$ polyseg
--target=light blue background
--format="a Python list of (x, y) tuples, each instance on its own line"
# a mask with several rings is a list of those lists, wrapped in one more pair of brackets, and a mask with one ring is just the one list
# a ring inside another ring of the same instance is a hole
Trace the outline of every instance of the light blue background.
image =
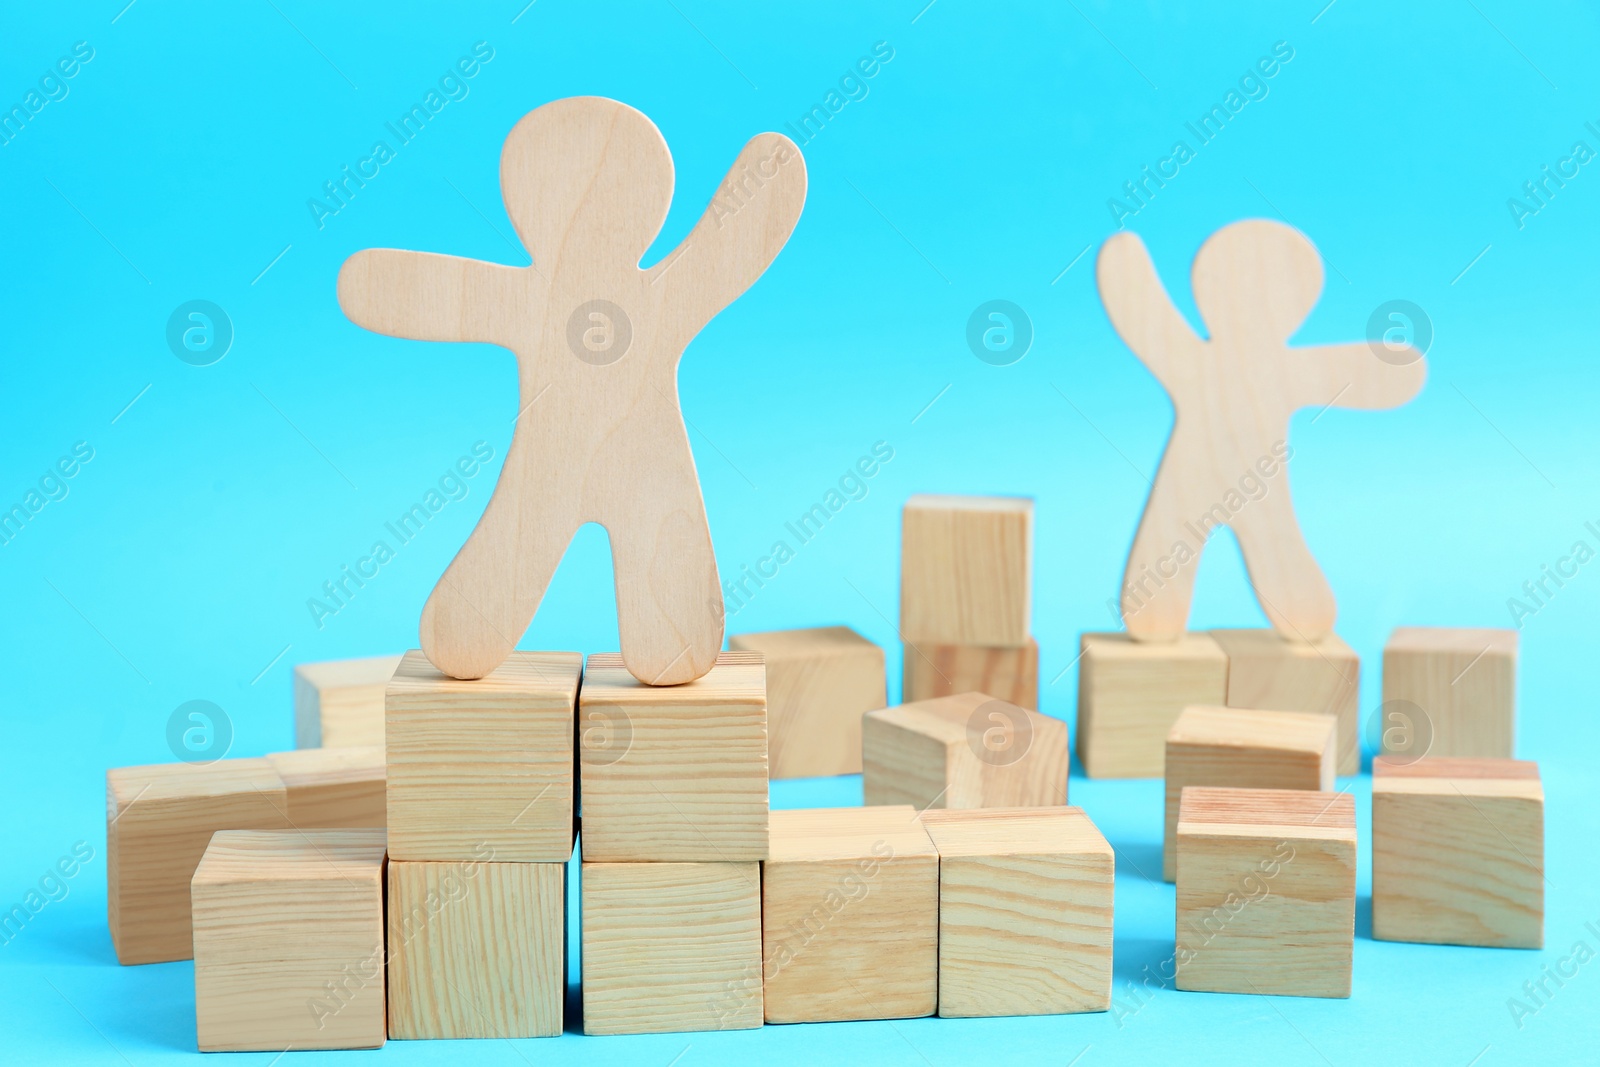
[[(1092, 287), (1093, 250), (1115, 227), (1106, 203), (1282, 40), (1295, 58), (1131, 221), (1188, 314), (1187, 264), (1206, 234), (1242, 216), (1284, 217), (1316, 240), (1329, 265), (1326, 290), (1299, 341), (1357, 340), (1380, 303), (1407, 298), (1425, 309), (1435, 331), (1427, 390), (1400, 412), (1301, 414), (1292, 428), (1300, 520), (1340, 599), (1340, 632), (1364, 657), (1363, 713), (1376, 708), (1381, 643), (1395, 624), (1509, 625), (1507, 601), (1600, 519), (1594, 465), (1595, 268), (1600, 176), (1591, 162), (1519, 229), (1506, 202), (1600, 121), (1600, 14), (1582, 4), (1467, 0), (1398, 6), (1372, 2), (983, 4), (962, 0), (770, 5), (687, 0), (344, 5), (258, 0), (219, 4), (110, 0), (90, 4), (6, 5), (0, 37), (0, 105), (10, 108), (78, 40), (93, 58), (0, 154), (3, 362), (0, 396), (0, 504), (10, 506), (80, 440), (95, 456), (0, 554), (5, 689), (0, 757), (0, 903), (9, 906), (80, 839), (97, 857), (0, 955), (0, 1062), (179, 1061), (194, 1050), (191, 964), (118, 968), (105, 926), (103, 776), (106, 767), (170, 760), (164, 725), (181, 701), (209, 698), (232, 716), (235, 756), (291, 747), (291, 665), (414, 646), (420, 605), (488, 499), (490, 469), (319, 630), (305, 604), (479, 439), (503, 458), (517, 404), (512, 359), (503, 350), (385, 340), (345, 321), (333, 297), (337, 267), (352, 251), (381, 244), (525, 264), (497, 196), (500, 141), (522, 113), (563, 95), (607, 94), (651, 115), (674, 150), (679, 194), (651, 260), (681, 241), (745, 139), (799, 118), (880, 40), (895, 56), (804, 150), (811, 182), (805, 215), (771, 271), (688, 348), (679, 379), (723, 575), (754, 561), (877, 440), (891, 443), (895, 459), (734, 618), (733, 631), (845, 622), (887, 646), (896, 671), (898, 507), (912, 491), (1023, 493), (1037, 497), (1036, 621), (1046, 712), (1073, 720), (1077, 634), (1111, 626), (1107, 608), (1172, 416), (1166, 396), (1109, 329)], [(748, 1033), (474, 1044), (393, 1042), (378, 1055), (392, 1061), (707, 1063), (723, 1061), (905, 1063), (1368, 1063), (1395, 1056), (1458, 1065), (1592, 1059), (1600, 1027), (1600, 963), (1590, 963), (1519, 1029), (1506, 1002), (1597, 924), (1594, 651), (1600, 564), (1589, 565), (1523, 626), (1518, 754), (1540, 761), (1548, 798), (1548, 950), (1542, 953), (1372, 943), (1364, 857), (1351, 1000), (1325, 1002), (1157, 992), (1136, 1015), (775, 1027)], [(1159, 882), (1160, 783), (1073, 781), (1071, 791), (1118, 849), (1117, 994), (1171, 952), (1173, 891)], [(592, 651), (616, 647), (608, 549), (599, 529), (576, 540), (524, 645)], [(305, 203), (480, 40), (495, 59), (320, 231)], [(1202, 568), (1193, 625), (1260, 625), (1231, 537), (1221, 537)], [(963, 341), (971, 309), (999, 297), (1025, 307), (1037, 333), (1030, 353), (1009, 368), (980, 363)], [(226, 359), (202, 369), (178, 361), (163, 340), (172, 309), (196, 297), (224, 306), (237, 334)], [(774, 785), (776, 806), (859, 802), (858, 779)], [(1350, 778), (1365, 828), (1369, 782)]]

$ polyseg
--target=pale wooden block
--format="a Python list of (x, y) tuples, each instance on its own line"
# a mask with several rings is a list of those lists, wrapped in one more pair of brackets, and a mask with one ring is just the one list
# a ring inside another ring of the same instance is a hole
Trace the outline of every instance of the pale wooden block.
[(911, 805), (773, 811), (768, 860), (764, 863), (762, 904), (765, 1018), (769, 1024), (903, 1018), (932, 1015), (937, 1005), (939, 856)]
[(1167, 882), (1175, 880), (1177, 859), (1176, 834), (1182, 790), (1189, 786), (1226, 786), (1248, 788), (1332, 791), (1335, 784), (1336, 721), (1332, 716), (1309, 712), (1269, 711), (1201, 706), (1185, 708), (1167, 736), (1165, 763), (1165, 828), (1163, 846), (1163, 877)]
[(729, 650), (759, 652), (765, 660), (769, 730), (769, 775), (776, 779), (861, 773), (861, 714), (886, 705), (885, 651), (845, 625), (730, 636)]
[(940, 854), (939, 921), (939, 1015), (945, 1017), (1012, 1016), (1106, 1011), (1111, 1000), (1114, 852), (1091, 820), (1077, 807), (925, 811), (921, 817)]
[(289, 821), (296, 829), (382, 827), (386, 825), (386, 762), (384, 745), (369, 746), (302, 749), (267, 755), (267, 759), (284, 783), (287, 797)]
[(486, 845), (500, 862), (563, 862), (571, 856), (575, 833), (574, 764), (574, 715), (582, 662), (580, 653), (516, 651), (484, 679), (458, 680), (446, 676), (417, 651), (408, 652), (387, 689), (387, 820), (391, 858), (409, 860), (458, 861), (480, 858)]
[(398, 1039), (439, 1038), (523, 1038), (561, 1035), (566, 984), (566, 865), (562, 863), (443, 862), (390, 861), (388, 872), (389, 1036)]
[(1544, 919), (1544, 800), (1537, 763), (1506, 759), (1429, 757), (1410, 764), (1379, 757), (1373, 763), (1373, 937), (1384, 940), (1497, 947), (1542, 948)]
[(1424, 627), (1398, 627), (1392, 632), (1383, 652), (1383, 701), (1406, 700), (1421, 708), (1431, 728), (1431, 743), (1425, 755), (1451, 757), (1511, 758), (1514, 754), (1515, 724), (1515, 683), (1518, 631), (1506, 629), (1459, 629)]
[(757, 1028), (763, 1021), (760, 863), (641, 862), (583, 863), (581, 872), (583, 1013), (585, 1034), (632, 1034)]
[(1353, 797), (1345, 793), (1192, 787), (1183, 790), (1177, 829), (1176, 986), (1181, 990), (1345, 998), (1350, 995), (1354, 924), (1357, 838)]
[(1338, 723), (1337, 774), (1350, 775), (1360, 772), (1359, 657), (1342, 638), (1332, 632), (1312, 643), (1287, 640), (1271, 628), (1213, 630), (1209, 632), (1228, 657), (1228, 706), (1262, 710), (1314, 712), (1336, 716)]
[(261, 1051), (282, 1054), (284, 1050), (378, 1048), (385, 1043), (384, 889), (385, 835), (381, 828), (306, 831), (218, 831), (193, 876), (196, 1026), (200, 1051)]
[(384, 696), (387, 685), (402, 660), (401, 654), (366, 658), (298, 664), (294, 669), (295, 743), (297, 748), (368, 746), (384, 744)]
[(1027, 709), (1038, 709), (1038, 646), (1031, 637), (1025, 644), (1014, 646), (987, 646), (906, 641), (904, 645), (902, 701), (907, 703), (978, 690)]
[(1033, 503), (1030, 498), (918, 494), (906, 501), (902, 516), (901, 599), (901, 632), (908, 640), (997, 646), (1026, 644), (1030, 639)]
[(118, 768), (107, 771), (107, 844), (108, 924), (119, 961), (125, 965), (192, 959), (190, 881), (215, 831), (231, 829), (289, 829), (288, 804), (284, 783), (265, 759), (233, 759), (204, 765), (184, 763)]
[(582, 855), (585, 861), (740, 861), (765, 859), (768, 833), (768, 795), (766, 693), (761, 654), (753, 652), (722, 652), (710, 672), (695, 681), (672, 687), (653, 687), (637, 682), (617, 654), (590, 654), (580, 697), (580, 766), (583, 809)]
[(1070, 759), (1066, 723), (976, 691), (869, 712), (863, 719), (863, 792), (865, 804), (912, 804), (916, 809), (1057, 806), (1066, 802)]
[(1192, 633), (1173, 643), (1137, 642), (1122, 633), (1083, 633), (1081, 641), (1076, 745), (1087, 776), (1099, 778), (1162, 777), (1166, 735), (1183, 708), (1192, 705), (1226, 705), (1229, 662), (1221, 647), (1208, 634)]

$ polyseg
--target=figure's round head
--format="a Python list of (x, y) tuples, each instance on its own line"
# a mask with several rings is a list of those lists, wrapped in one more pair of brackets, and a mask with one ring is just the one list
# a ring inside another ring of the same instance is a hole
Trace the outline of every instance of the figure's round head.
[(1309, 239), (1292, 227), (1272, 220), (1249, 219), (1227, 225), (1209, 237), (1196, 255), (1192, 269), (1192, 294), (1212, 340), (1248, 340), (1282, 343), (1289, 339), (1309, 314), (1321, 292), (1324, 277), (1321, 257)]

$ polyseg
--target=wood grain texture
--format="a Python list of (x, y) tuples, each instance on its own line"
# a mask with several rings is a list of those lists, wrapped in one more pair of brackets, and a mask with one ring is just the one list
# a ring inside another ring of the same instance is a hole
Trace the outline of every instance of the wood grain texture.
[(1160, 777), (1163, 773), (1166, 735), (1186, 705), (1226, 705), (1229, 667), (1227, 656), (1210, 636), (1195, 632), (1172, 644), (1140, 643), (1121, 633), (1084, 633), (1081, 638), (1076, 741), (1078, 755), (1089, 778)]
[(1033, 502), (1030, 498), (933, 495), (921, 494), (910, 497), (902, 511), (901, 600), (900, 632), (908, 640), (981, 645), (1022, 645), (1030, 640), (1032, 572)]
[(1190, 787), (1183, 790), (1177, 827), (1176, 986), (1182, 990), (1342, 998), (1350, 996), (1354, 925), (1357, 839), (1353, 798), (1344, 792)]
[(262, 1051), (283, 1054), (284, 1050), (375, 1048), (385, 1043), (384, 832), (381, 828), (308, 831), (218, 831), (193, 876), (196, 1026), (200, 1051)]
[(1163, 843), (1163, 877), (1167, 882), (1175, 880), (1177, 861), (1176, 833), (1182, 789), (1189, 786), (1225, 786), (1243, 788), (1292, 789), (1328, 792), (1334, 789), (1337, 721), (1331, 715), (1198, 706), (1184, 709), (1167, 736), (1165, 763), (1165, 827)]
[(382, 745), (384, 740), (384, 692), (401, 659), (401, 654), (357, 659), (297, 664), (293, 670), (296, 748), (347, 747)]
[(759, 652), (723, 652), (710, 672), (693, 682), (671, 688), (646, 686), (631, 675), (618, 654), (591, 654), (588, 659), (579, 706), (580, 767), (583, 812), (582, 853), (585, 861), (736, 861), (765, 859), (768, 840), (768, 790), (765, 674)]
[(583, 863), (581, 872), (583, 1013), (585, 1034), (634, 1034), (756, 1028), (763, 1023), (761, 903), (761, 879), (759, 863)]
[(722, 642), (722, 597), (695, 466), (679, 404), (676, 368), (685, 348), (706, 323), (757, 280), (787, 241), (805, 202), (806, 170), (798, 148), (779, 133), (760, 134), (746, 144), (702, 218), (682, 243), (647, 270), (638, 266), (666, 217), (675, 186), (672, 157), (658, 129), (641, 113), (612, 99), (577, 97), (547, 103), (521, 119), (504, 142), (500, 173), (504, 206), (533, 262), (525, 268), (389, 248), (360, 251), (345, 263), (337, 283), (340, 304), (352, 322), (379, 333), (413, 339), (489, 343), (509, 349), (517, 358), (520, 386), (515, 431), (495, 490), (478, 525), (429, 598), (421, 620), (422, 650), (451, 677), (482, 678), (504, 660), (528, 626), (569, 541), (580, 525), (593, 521), (607, 528), (613, 554), (621, 646), (630, 670), (644, 682), (667, 685), (693, 680), (710, 669)]
[(869, 712), (863, 719), (863, 795), (865, 804), (912, 804), (916, 809), (1057, 806), (1066, 802), (1070, 759), (1066, 723), (981, 693), (971, 692)]
[(774, 779), (861, 773), (861, 715), (866, 712), (886, 706), (885, 651), (845, 625), (817, 628), (736, 635), (729, 637), (729, 650), (759, 652), (765, 661), (769, 728), (769, 775)]
[(1515, 753), (1515, 684), (1519, 633), (1508, 629), (1403, 627), (1393, 630), (1383, 652), (1383, 701), (1408, 701), (1422, 710), (1432, 741), (1424, 754), (1431, 757), (1476, 757), (1510, 759)]
[(1373, 847), (1373, 937), (1384, 940), (1497, 947), (1542, 948), (1544, 943), (1544, 797), (1536, 763), (1505, 759), (1427, 758), (1411, 764), (1396, 764), (1380, 757), (1374, 761), (1372, 823)]
[(582, 663), (581, 654), (562, 652), (515, 652), (485, 678), (465, 682), (446, 676), (416, 650), (405, 656), (387, 690), (387, 820), (391, 857), (402, 860), (462, 861), (477, 858), (486, 844), (501, 862), (563, 862), (571, 856), (575, 833), (574, 756), (575, 707)]
[(388, 873), (389, 1034), (396, 1039), (442, 1038), (522, 1038), (558, 1036), (562, 1033), (566, 985), (566, 867), (565, 863), (439, 862), (390, 861)]
[(908, 641), (904, 643), (903, 676), (903, 702), (915, 702), (972, 691), (979, 691), (1028, 709), (1038, 709), (1038, 646), (1031, 637), (1025, 644), (1014, 646), (988, 646)]
[(1254, 629), (1226, 629), (1209, 631), (1229, 659), (1227, 704), (1233, 707), (1263, 710), (1314, 712), (1335, 716), (1338, 722), (1337, 775), (1352, 775), (1360, 772), (1359, 657), (1342, 638), (1331, 632), (1315, 642), (1288, 641), (1271, 628)]
[(386, 826), (386, 759), (384, 745), (360, 747), (335, 747), (303, 749), (267, 755), (267, 759), (284, 783), (289, 822), (297, 829), (381, 827)]
[(1272, 625), (1288, 639), (1313, 642), (1330, 632), (1335, 618), (1335, 599), (1298, 526), (1288, 486), (1289, 420), (1302, 407), (1391, 408), (1420, 392), (1427, 372), (1421, 351), (1389, 347), (1381, 359), (1370, 342), (1291, 348), (1287, 342), (1315, 306), (1324, 284), (1321, 256), (1303, 233), (1276, 221), (1253, 219), (1227, 225), (1208, 238), (1192, 262), (1192, 293), (1208, 336), (1203, 340), (1172, 302), (1142, 241), (1129, 231), (1115, 234), (1101, 247), (1096, 280), (1108, 316), (1121, 338), (1167, 390), (1177, 414), (1123, 577), (1122, 611), (1128, 632), (1141, 641), (1177, 641), (1186, 629), (1195, 574), (1206, 542), (1217, 527), (1228, 524), (1237, 536), (1257, 599)]
[(1035, 1015), (1108, 1010), (1111, 997), (1114, 856), (1112, 848), (1080, 808), (1060, 807), (923, 812), (921, 817), (940, 854), (939, 1014), (944, 1017)]
[(763, 967), (765, 1018), (771, 1024), (917, 1017), (934, 1014), (937, 1003), (939, 854), (911, 805), (776, 811), (771, 814), (771, 843), (763, 871)]
[(190, 881), (215, 831), (234, 829), (289, 829), (287, 796), (283, 782), (265, 759), (234, 759), (204, 765), (184, 763), (118, 768), (107, 771), (107, 841), (108, 925), (119, 961), (126, 965), (191, 959), (192, 955)]

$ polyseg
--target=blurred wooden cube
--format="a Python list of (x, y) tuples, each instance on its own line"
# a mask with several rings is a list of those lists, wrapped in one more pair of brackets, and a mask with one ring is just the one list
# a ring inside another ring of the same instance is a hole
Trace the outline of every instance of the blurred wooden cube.
[(635, 1034), (757, 1028), (763, 1021), (760, 863), (645, 862), (583, 863), (581, 872), (583, 1017), (585, 1034)]
[(1111, 1001), (1114, 855), (1111, 847), (1081, 808), (1058, 807), (924, 812), (921, 817), (939, 852), (939, 1015), (945, 1017), (1012, 1016), (1106, 1011)]
[(1208, 634), (1190, 633), (1176, 643), (1137, 642), (1122, 633), (1084, 633), (1081, 640), (1076, 745), (1087, 776), (1099, 778), (1160, 777), (1163, 772), (1166, 735), (1185, 706), (1227, 704), (1228, 656)]
[(386, 826), (386, 761), (384, 745), (357, 747), (333, 747), (302, 749), (267, 755), (267, 759), (285, 784), (290, 824), (297, 829), (380, 827)]
[(901, 603), (900, 630), (909, 641), (1019, 647), (1030, 640), (1033, 502), (1030, 498), (938, 495), (912, 495), (902, 512)]
[(937, 1005), (939, 855), (912, 806), (772, 811), (769, 856), (763, 867), (763, 946), (765, 1019), (769, 1024), (903, 1018), (932, 1015)]
[(1177, 830), (1176, 985), (1180, 990), (1344, 998), (1350, 996), (1354, 925), (1357, 838), (1353, 797), (1345, 793), (1197, 787), (1183, 789)]
[(285, 1049), (345, 1049), (381, 1047), (385, 1042), (384, 831), (379, 828), (305, 831), (218, 831), (193, 876), (196, 1027), (200, 1051), (261, 1051), (282, 1054)]
[(1515, 721), (1515, 681), (1518, 638), (1516, 630), (1403, 627), (1393, 630), (1383, 652), (1383, 702), (1409, 701), (1423, 712), (1432, 741), (1424, 752), (1410, 755), (1457, 757), (1509, 758), (1514, 755)]
[(298, 664), (294, 669), (295, 743), (297, 748), (369, 746), (384, 744), (385, 690), (402, 658), (399, 654), (366, 658)]
[(387, 690), (387, 817), (390, 857), (400, 860), (464, 861), (476, 858), (486, 844), (501, 862), (563, 862), (571, 856), (575, 834), (574, 765), (574, 716), (582, 659), (579, 653), (515, 651), (491, 674), (478, 680), (455, 680), (438, 671), (419, 650), (406, 653)]
[(983, 692), (1028, 709), (1038, 709), (1038, 645), (1031, 637), (1025, 644), (1014, 646), (986, 646), (908, 641), (904, 643), (902, 703), (911, 703), (973, 691)]
[(861, 714), (886, 706), (885, 658), (883, 649), (844, 625), (730, 636), (729, 650), (760, 653), (765, 661), (769, 731), (769, 777), (776, 779), (861, 773)]
[(1338, 723), (1337, 775), (1352, 775), (1360, 772), (1359, 657), (1341, 637), (1331, 633), (1313, 644), (1286, 640), (1271, 628), (1213, 630), (1209, 632), (1228, 657), (1228, 686), (1226, 703), (1232, 707), (1263, 710), (1313, 712), (1336, 716)]
[(1429, 757), (1411, 764), (1380, 757), (1373, 761), (1372, 804), (1373, 864), (1372, 903), (1373, 938), (1384, 940), (1497, 947), (1542, 948), (1544, 919), (1544, 801), (1537, 763), (1506, 759)]
[(863, 719), (863, 796), (868, 805), (912, 804), (916, 809), (1057, 806), (1067, 801), (1069, 758), (1066, 723), (976, 691), (869, 712)]
[(708, 675), (677, 687), (652, 687), (639, 682), (626, 670), (618, 654), (590, 655), (580, 698), (580, 766), (583, 809), (582, 855), (585, 861), (740, 861), (765, 859), (768, 830), (766, 688), (761, 654), (753, 652), (722, 652)]
[(1176, 834), (1182, 790), (1189, 786), (1228, 786), (1246, 788), (1333, 791), (1335, 780), (1336, 720), (1328, 714), (1198, 706), (1184, 709), (1168, 735), (1165, 762), (1165, 824), (1162, 877), (1169, 882), (1175, 879), (1177, 857)]
[(388, 873), (389, 1036), (399, 1039), (438, 1038), (523, 1038), (561, 1035), (566, 987), (566, 867), (565, 863), (437, 862), (390, 861)]

